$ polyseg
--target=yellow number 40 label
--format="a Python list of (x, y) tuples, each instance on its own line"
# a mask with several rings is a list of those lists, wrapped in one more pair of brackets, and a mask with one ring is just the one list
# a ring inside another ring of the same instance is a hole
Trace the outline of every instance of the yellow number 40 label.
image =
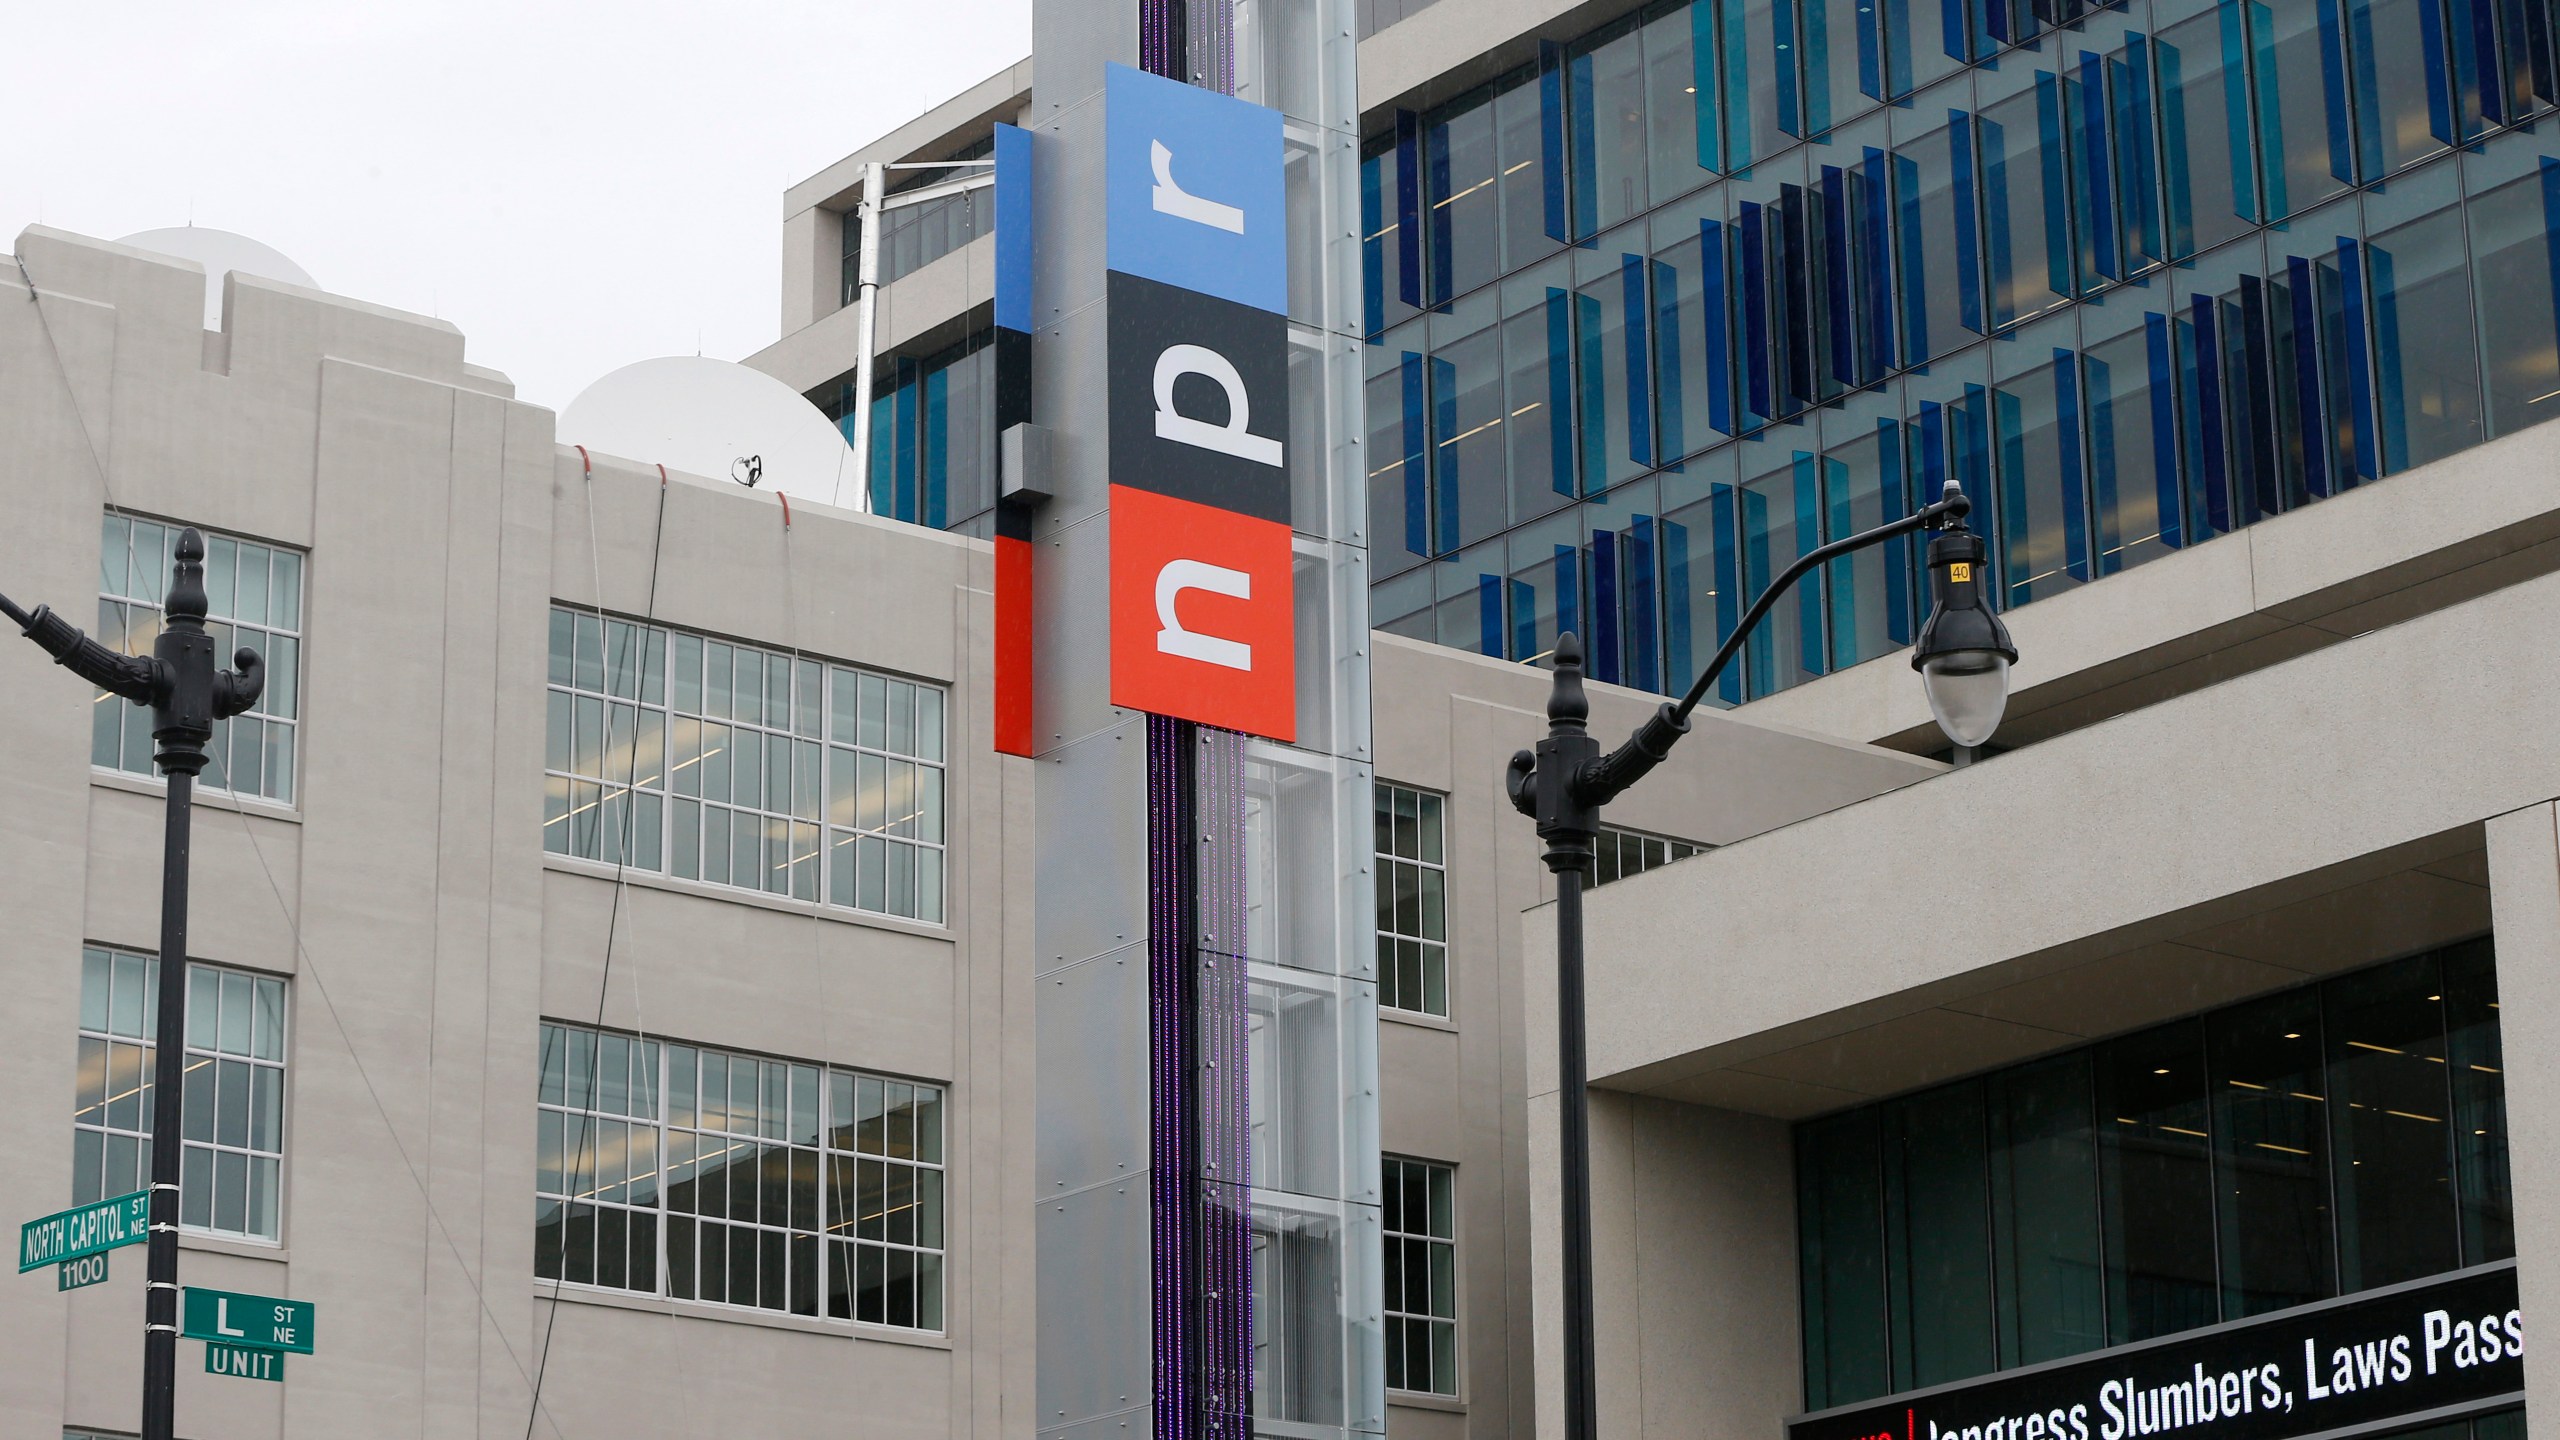
[(1949, 569), (1950, 582), (1965, 583), (1971, 581), (1971, 564), (1967, 562), (1951, 562)]

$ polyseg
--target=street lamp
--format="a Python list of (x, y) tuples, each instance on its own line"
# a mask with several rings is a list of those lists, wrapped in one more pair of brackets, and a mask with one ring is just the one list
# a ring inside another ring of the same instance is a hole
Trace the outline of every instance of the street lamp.
[(1905, 517), (1815, 549), (1798, 558), (1756, 598), (1680, 701), (1664, 703), (1629, 739), (1604, 757), (1588, 731), (1580, 642), (1567, 632), (1555, 647), (1549, 736), (1511, 758), (1505, 784), (1514, 807), (1535, 820), (1548, 867), (1557, 877), (1557, 994), (1563, 1225), (1565, 1440), (1596, 1440), (1596, 1364), (1594, 1355), (1587, 1088), (1585, 1058), (1583, 897), (1604, 806), (1648, 774), (1690, 728), (1689, 716), (1762, 618), (1797, 580), (1823, 563), (1921, 529), (1937, 532), (1927, 554), (1934, 606), (1912, 652), (1934, 715), (1961, 757), (1989, 738), (2006, 706), (2009, 670), (2018, 653), (1982, 591), (1983, 540), (1966, 526), (1971, 500), (1950, 480), (1939, 500)]
[(190, 850), (193, 787), (216, 721), (240, 715), (256, 702), (263, 689), (263, 663), (255, 650), (242, 646), (233, 655), (234, 672), (218, 670), (213, 638), (206, 630), (205, 543), (197, 529), (187, 527), (178, 538), (164, 621), (150, 658), (111, 652), (42, 604), (30, 614), (0, 595), (0, 612), (73, 674), (131, 702), (153, 708), (157, 763), (168, 780), (151, 1127), (152, 1154), (142, 1417), (142, 1440), (173, 1440), (174, 1392), (179, 1324), (178, 1241)]

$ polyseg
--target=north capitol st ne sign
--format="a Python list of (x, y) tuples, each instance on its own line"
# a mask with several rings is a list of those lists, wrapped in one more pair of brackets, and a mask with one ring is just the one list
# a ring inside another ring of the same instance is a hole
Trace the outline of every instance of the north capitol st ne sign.
[(1786, 1424), (1786, 1440), (2114, 1440), (2172, 1434), (2191, 1440), (2302, 1440), (2371, 1428), (2382, 1422), (2426, 1423), (2522, 1404), (2524, 1339), (2513, 1260), (2156, 1340), (1798, 1417)]

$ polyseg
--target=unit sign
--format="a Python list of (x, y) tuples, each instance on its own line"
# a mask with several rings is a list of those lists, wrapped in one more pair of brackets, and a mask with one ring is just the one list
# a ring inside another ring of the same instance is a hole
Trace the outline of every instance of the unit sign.
[(1114, 704), (1280, 739), (1294, 740), (1295, 701), (1286, 308), (1281, 117), (1275, 110), (1115, 65), (1106, 85), (1108, 419), (1111, 492), (1111, 699)]
[(1787, 1422), (1786, 1440), (2119, 1440), (2175, 1433), (2184, 1440), (2292, 1440), (2395, 1419), (2450, 1418), (2522, 1403), (2524, 1336), (2514, 1261), (2506, 1262), (1947, 1386), (1828, 1410)]

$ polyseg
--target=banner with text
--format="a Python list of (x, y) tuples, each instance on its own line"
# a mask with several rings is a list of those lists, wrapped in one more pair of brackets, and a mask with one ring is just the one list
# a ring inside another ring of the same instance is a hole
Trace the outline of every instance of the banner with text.
[(2168, 1435), (2187, 1440), (2297, 1440), (2393, 1419), (2447, 1418), (2522, 1403), (2524, 1336), (2514, 1261), (2505, 1262), (1932, 1389), (1827, 1410), (1787, 1421), (1786, 1440), (2111, 1440)]

